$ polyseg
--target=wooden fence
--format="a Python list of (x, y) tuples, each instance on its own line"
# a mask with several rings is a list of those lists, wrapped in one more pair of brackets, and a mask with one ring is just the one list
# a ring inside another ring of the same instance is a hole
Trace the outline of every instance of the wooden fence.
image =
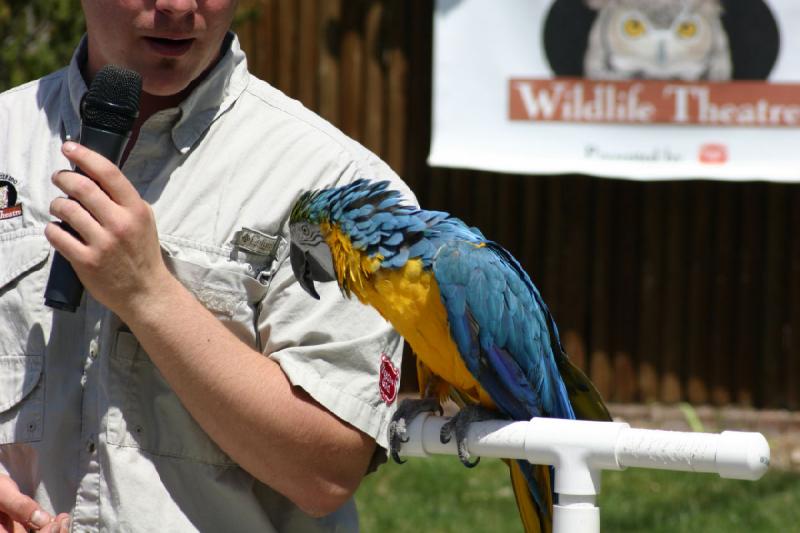
[[(422, 206), (456, 213), (513, 252), (530, 274), (553, 311), (570, 356), (586, 369), (606, 399), (617, 402), (653, 401), (783, 408), (800, 408), (800, 236), (800, 185), (701, 181), (637, 182), (579, 176), (525, 176), (427, 167), (426, 158), (430, 141), (433, 0), (244, 0), (238, 30), (253, 72), (308, 105), (386, 160), (414, 189)], [(414, 373), (404, 364), (406, 379)]]

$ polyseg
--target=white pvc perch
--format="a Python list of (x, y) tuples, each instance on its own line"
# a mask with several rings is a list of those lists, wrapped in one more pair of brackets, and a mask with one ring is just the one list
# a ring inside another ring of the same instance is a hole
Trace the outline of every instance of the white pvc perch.
[[(638, 429), (631, 428), (627, 423), (581, 421), (545, 418), (535, 418), (528, 422), (488, 421), (471, 424), (468, 434), (468, 449), (472, 457), (488, 457), (526, 460), (534, 464), (555, 466), (554, 492), (558, 494), (558, 504), (553, 507), (553, 533), (596, 533), (600, 531), (600, 513), (595, 501), (600, 489), (600, 471), (605, 470), (622, 470), (628, 467), (635, 467), (693, 472), (716, 473), (726, 479), (759, 480), (769, 467), (770, 449), (765, 437), (759, 433), (728, 431), (717, 434)], [(402, 456), (428, 457), (432, 454), (457, 454), (454, 438), (447, 445), (440, 442), (440, 428), (449, 419), (424, 413), (411, 420), (409, 427), (409, 440), (401, 447)]]

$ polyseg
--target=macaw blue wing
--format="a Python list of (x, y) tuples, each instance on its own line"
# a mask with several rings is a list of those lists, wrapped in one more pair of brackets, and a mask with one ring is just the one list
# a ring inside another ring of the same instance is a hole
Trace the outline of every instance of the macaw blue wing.
[(525, 420), (537, 416), (575, 418), (555, 360), (554, 348), (560, 349), (550, 316), (533, 284), (510, 254), (494, 243), (485, 241), (479, 243), (453, 239), (440, 247), (432, 266), (448, 316), (451, 334), (468, 369), (504, 414), (515, 420)]

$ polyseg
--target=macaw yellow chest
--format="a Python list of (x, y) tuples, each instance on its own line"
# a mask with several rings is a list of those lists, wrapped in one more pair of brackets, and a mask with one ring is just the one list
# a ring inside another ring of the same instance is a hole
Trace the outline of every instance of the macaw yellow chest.
[(400, 269), (384, 269), (380, 267), (381, 257), (369, 257), (354, 248), (349, 237), (335, 224), (321, 223), (320, 228), (331, 251), (339, 285), (348, 287), (364, 304), (372, 306), (388, 321), (409, 344), (421, 362), (439, 377), (472, 401), (490, 407), (495, 405), (466, 367), (450, 334), (447, 314), (442, 302), (438, 285), (432, 272), (424, 270), (421, 259), (411, 259)]
[(447, 314), (441, 299), (439, 288), (432, 273), (423, 269), (422, 262), (417, 259), (408, 261), (404, 267), (390, 270), (378, 269), (359, 287), (352, 289), (361, 301), (376, 308), (383, 317), (391, 323), (398, 332), (410, 345), (418, 357), (432, 372), (475, 401), (487, 404), (488, 397), (466, 367), (450, 334)]

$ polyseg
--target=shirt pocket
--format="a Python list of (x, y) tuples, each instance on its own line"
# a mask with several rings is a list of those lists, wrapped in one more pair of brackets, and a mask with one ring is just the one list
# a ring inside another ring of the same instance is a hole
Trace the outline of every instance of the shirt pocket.
[(43, 396), (42, 355), (24, 355), (22, 356), (0, 356), (0, 445), (7, 444), (39, 441), (42, 437)]
[[(213, 465), (230, 466), (235, 464), (206, 434), (184, 407), (177, 396), (131, 332), (121, 330), (116, 335), (110, 359), (110, 376), (109, 383), (110, 405), (106, 435), (108, 444), (137, 448), (154, 455)], [(223, 324), (252, 346), (255, 342), (254, 312), (267, 287), (245, 274), (211, 268), (169, 257), (166, 260), (171, 271)]]
[(268, 280), (262, 283), (245, 271), (243, 265), (230, 262), (226, 262), (225, 266), (220, 266), (218, 262), (211, 266), (176, 258), (168, 255), (164, 259), (170, 271), (194, 296), (201, 303), (234, 334), (251, 347), (260, 348), (260, 340), (257, 330), (258, 308), (268, 289)]
[(40, 322), (44, 313), (42, 307), (45, 279), (42, 271), (50, 252), (49, 244), (43, 236), (40, 228), (29, 228), (0, 234), (0, 444), (31, 442), (41, 440), (44, 405), (44, 381), (42, 377), (44, 345), (44, 339)]

